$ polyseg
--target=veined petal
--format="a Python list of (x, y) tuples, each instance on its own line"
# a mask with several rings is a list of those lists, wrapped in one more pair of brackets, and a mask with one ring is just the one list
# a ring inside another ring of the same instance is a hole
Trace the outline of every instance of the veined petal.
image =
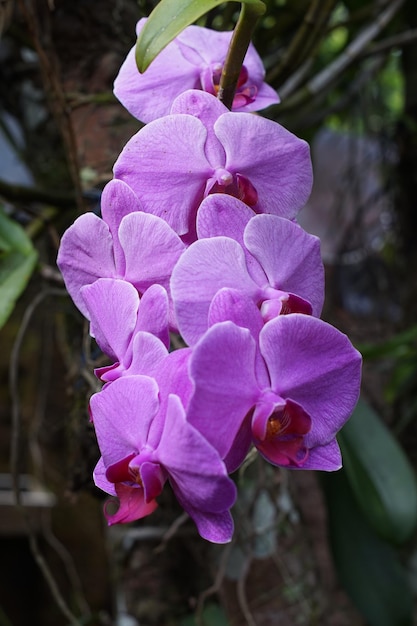
[(257, 215), (247, 223), (244, 234), (244, 243), (248, 250), (257, 260), (262, 267), (268, 279), (270, 285), (276, 289), (295, 294), (311, 303), (314, 316), (320, 315), (324, 299), (324, 269), (320, 252), (320, 242), (318, 238), (306, 232), (294, 222), (272, 215)]
[(58, 266), (63, 276), (67, 290), (79, 310), (87, 317), (88, 312), (80, 292), (81, 287), (95, 282), (98, 278), (109, 277), (117, 277), (113, 253), (113, 243), (109, 228), (105, 222), (92, 213), (86, 213), (78, 218), (63, 234), (57, 260)]
[(200, 120), (207, 130), (207, 137), (205, 143), (204, 149), (207, 160), (212, 165), (213, 169), (223, 166), (226, 159), (224, 148), (216, 136), (214, 130), (214, 125), (219, 116), (229, 111), (226, 106), (212, 94), (196, 90), (188, 90), (175, 99), (171, 109), (171, 114), (186, 114), (191, 115)]
[(186, 419), (185, 411), (178, 396), (170, 395), (168, 400), (166, 416), (164, 427), (156, 453), (160, 462), (164, 467), (175, 484), (176, 490), (181, 492), (182, 503), (186, 510), (188, 502), (192, 508), (206, 513), (220, 513), (226, 511), (234, 504), (236, 497), (236, 487), (227, 474), (226, 468), (218, 453), (203, 436)]
[(239, 244), (233, 240), (225, 237), (217, 237), (209, 239), (202, 239), (195, 242), (184, 252), (174, 269), (171, 281), (171, 288), (175, 312), (180, 332), (189, 345), (193, 345), (202, 335), (208, 327), (208, 314), (211, 301), (219, 289), (227, 287), (236, 289), (250, 296), (256, 300), (260, 290), (247, 271), (244, 252)]
[[(118, 74), (114, 83), (114, 94), (131, 114), (143, 122), (148, 123), (169, 113), (171, 104), (175, 97), (187, 89), (198, 87), (199, 77), (199, 69), (185, 59), (175, 41), (169, 44), (154, 60), (149, 68), (141, 75), (138, 70), (135, 58), (135, 46), (131, 49)], [(138, 36), (147, 20), (143, 19), (138, 22), (137, 32)]]
[(136, 195), (133, 191), (127, 184), (120, 180), (113, 179), (107, 183), (103, 190), (101, 198), (101, 213), (103, 219), (109, 227), (113, 240), (113, 248), (116, 268), (120, 276), (123, 276), (125, 272), (125, 259), (123, 250), (118, 239), (118, 231), (122, 218), (131, 213), (138, 211), (142, 211), (142, 207)]
[(115, 514), (110, 514), (108, 510), (111, 502), (106, 502), (104, 509), (105, 516), (108, 522), (109, 526), (118, 523), (128, 523), (144, 517), (152, 513), (158, 506), (155, 500), (148, 502), (145, 501), (143, 488), (137, 487), (131, 487), (122, 483), (118, 483), (115, 487), (119, 503), (119, 507)]
[(198, 429), (219, 452), (222, 459), (227, 454), (247, 414), (255, 404), (261, 392), (257, 383), (255, 374), (256, 344), (249, 330), (237, 326), (230, 322), (223, 322), (211, 327), (194, 347), (190, 363), (190, 376), (194, 384), (194, 392), (190, 400), (187, 417), (190, 423)]
[[(155, 336), (149, 332), (137, 331), (133, 340), (131, 352), (131, 362), (127, 373), (131, 375), (144, 375), (153, 377), (160, 364), (168, 355), (168, 351), (164, 344)], [(104, 378), (102, 380), (108, 380)]]
[(267, 281), (265, 273), (256, 258), (249, 252), (244, 244), (244, 234), (245, 228), (250, 220), (256, 215), (253, 210), (240, 200), (230, 195), (216, 193), (210, 195), (205, 198), (198, 209), (197, 218), (197, 233), (199, 239), (208, 238), (219, 236), (225, 236), (235, 240), (241, 245), (245, 255), (247, 268), (250, 275), (255, 282), (260, 285), (264, 284)]
[(158, 387), (154, 380), (147, 376), (124, 376), (105, 386), (100, 392), (93, 395), (90, 400), (90, 408), (98, 442), (106, 468), (116, 463), (134, 452), (138, 453), (146, 443), (150, 424), (159, 410)]
[(306, 437), (306, 446), (310, 448), (329, 443), (350, 416), (356, 404), (359, 394), (361, 374), (361, 357), (358, 351), (354, 349), (348, 338), (334, 327), (316, 318), (300, 314), (290, 314), (276, 318), (265, 325), (260, 334), (260, 348), (268, 367), (273, 391), (285, 399), (289, 398), (295, 401), (308, 413), (312, 421), (311, 431)]
[(171, 479), (171, 485), (176, 496), (180, 504), (193, 520), (201, 537), (213, 543), (220, 544), (224, 544), (230, 542), (232, 538), (234, 529), (233, 519), (229, 511), (225, 511), (220, 513), (211, 513), (197, 509), (192, 507), (189, 502), (182, 499), (183, 494), (177, 487), (174, 481)]
[(190, 115), (169, 115), (148, 124), (129, 140), (113, 167), (115, 178), (125, 181), (136, 193), (143, 204), (145, 211), (161, 217), (180, 235), (186, 234), (192, 227), (198, 206), (202, 199), (207, 179), (212, 175), (212, 167), (206, 158), (204, 150), (207, 134), (205, 126), (196, 118)]
[(124, 217), (119, 227), (119, 239), (124, 252), (126, 263), (125, 279), (132, 283), (142, 293), (149, 287), (156, 283), (168, 288), (172, 269), (186, 247), (171, 227), (161, 218), (143, 212), (135, 212)]
[(139, 303), (139, 296), (135, 288), (128, 282), (116, 279), (100, 278), (92, 284), (81, 287), (81, 294), (88, 312), (88, 316), (91, 321), (90, 328), (90, 334), (94, 337), (102, 351), (114, 360), (123, 361), (127, 352), (132, 335), (136, 325)]
[(302, 469), (307, 469), (325, 471), (338, 471), (342, 466), (342, 458), (339, 446), (335, 437), (328, 443), (324, 445), (315, 447), (309, 450), (309, 454), (306, 460), (303, 464)]
[(106, 468), (103, 461), (103, 459), (101, 456), (93, 471), (93, 479), (96, 486), (105, 492), (111, 495), (116, 496), (116, 492), (115, 485), (108, 480), (106, 476)]
[(169, 348), (170, 339), (169, 336), (169, 319), (170, 315), (168, 295), (166, 289), (158, 284), (153, 284), (145, 291), (141, 298), (139, 312), (137, 322), (136, 331), (144, 331), (153, 335), (158, 338), (167, 349)]
[(312, 169), (308, 144), (291, 133), (277, 123), (259, 116), (243, 113), (225, 113), (215, 123), (215, 132), (226, 152), (225, 168), (234, 173), (244, 175), (256, 189), (258, 193), (258, 204), (254, 207), (256, 212), (269, 213), (288, 218), (294, 218), (310, 196), (312, 182)]

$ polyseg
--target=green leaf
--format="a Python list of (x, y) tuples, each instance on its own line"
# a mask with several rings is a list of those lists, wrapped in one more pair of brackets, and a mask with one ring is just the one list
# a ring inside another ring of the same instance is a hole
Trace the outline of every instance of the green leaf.
[[(179, 33), (206, 13), (222, 4), (225, 0), (161, 0), (150, 15), (138, 38), (136, 48), (136, 62), (140, 73), (144, 72), (154, 59)], [(254, 13), (258, 16), (265, 12), (266, 6), (261, 0), (242, 0), (242, 4), (249, 5)]]
[(413, 600), (406, 573), (400, 562), (397, 552), (392, 546), (380, 538), (373, 530), (358, 507), (344, 470), (330, 474), (320, 474), (321, 481), (327, 501), (329, 534), (333, 557), (340, 581), (356, 606), (366, 619), (369, 626), (411, 626), (413, 618)]
[(352, 416), (340, 433), (339, 438), (347, 477), (360, 507), (370, 523), (380, 535), (391, 542), (399, 544), (409, 538), (417, 524), (417, 486), (414, 472), (404, 452), (390, 431), (378, 416), (364, 400), (360, 400)]
[(35, 266), (37, 259), (37, 253), (22, 227), (5, 215), (4, 210), (0, 209), (0, 328), (4, 325), (14, 307), (16, 301), (26, 286)]

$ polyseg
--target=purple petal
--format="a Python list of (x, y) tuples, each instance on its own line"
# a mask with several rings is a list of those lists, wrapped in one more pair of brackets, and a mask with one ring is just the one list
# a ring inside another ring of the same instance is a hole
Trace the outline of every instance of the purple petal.
[(179, 329), (182, 336), (189, 345), (193, 345), (205, 331), (208, 327), (208, 313), (211, 301), (219, 289), (226, 287), (237, 289), (257, 300), (257, 296), (260, 291), (258, 287), (250, 277), (246, 267), (244, 252), (238, 243), (231, 239), (224, 237), (198, 240), (187, 249), (178, 262), (172, 274), (171, 287), (175, 311)]
[(342, 459), (339, 446), (335, 438), (325, 445), (314, 447), (309, 450), (309, 454), (301, 469), (328, 471), (338, 471), (342, 466)]
[(117, 523), (128, 523), (144, 517), (152, 513), (158, 506), (155, 500), (147, 503), (144, 498), (144, 491), (139, 487), (132, 487), (120, 483), (116, 485), (116, 491), (119, 501), (119, 507), (116, 513), (110, 514), (108, 509), (111, 502), (105, 502), (104, 512), (109, 525), (113, 525)]
[(98, 278), (109, 277), (117, 277), (113, 254), (113, 241), (108, 227), (103, 220), (92, 213), (86, 213), (78, 218), (67, 230), (62, 237), (57, 262), (59, 268), (63, 276), (69, 294), (80, 311), (87, 317), (88, 313), (80, 292), (81, 287), (95, 282)]
[(252, 434), (250, 425), (251, 415), (248, 414), (230, 448), (229, 452), (224, 459), (227, 470), (230, 474), (238, 469), (245, 459), (252, 443)]
[(171, 109), (171, 114), (184, 114), (191, 115), (200, 120), (207, 130), (207, 136), (204, 148), (205, 154), (208, 162), (212, 164), (213, 168), (219, 167), (225, 163), (226, 157), (225, 152), (214, 131), (214, 125), (219, 116), (229, 111), (216, 97), (203, 91), (189, 90), (182, 94), (175, 100)]
[[(197, 87), (199, 80), (199, 70), (185, 59), (175, 41), (167, 46), (155, 59), (147, 70), (142, 75), (138, 71), (135, 58), (135, 46), (131, 49), (116, 78), (114, 85), (114, 94), (131, 114), (145, 123), (167, 115), (175, 97), (187, 89)], [(142, 19), (137, 24), (137, 35), (142, 29), (146, 20)]]
[(118, 229), (123, 218), (130, 213), (143, 210), (136, 195), (130, 187), (122, 181), (118, 180), (112, 180), (104, 187), (101, 198), (101, 211), (104, 221), (108, 224), (113, 240), (115, 263), (117, 270), (120, 275), (124, 275), (125, 269), (125, 260), (123, 251), (118, 240)]
[(193, 389), (193, 385), (189, 375), (189, 361), (193, 351), (189, 348), (181, 348), (169, 353), (165, 359), (159, 363), (154, 376), (158, 384), (160, 393), (161, 413), (165, 414), (169, 394), (174, 394), (180, 398), (183, 406), (187, 408)]
[(193, 520), (201, 537), (213, 543), (222, 544), (230, 542), (232, 538), (234, 530), (234, 526), (233, 519), (229, 511), (218, 513), (209, 513), (205, 511), (201, 511), (192, 507), (189, 502), (182, 499), (182, 492), (178, 490), (174, 481), (171, 481), (172, 488), (180, 504)]
[[(164, 344), (155, 336), (147, 332), (138, 331), (134, 337), (131, 348), (131, 362), (126, 374), (135, 375), (144, 375), (153, 377), (159, 366), (168, 356), (168, 351)], [(113, 380), (114, 378), (103, 378), (103, 380)]]
[(90, 408), (96, 432), (98, 442), (103, 458), (106, 467), (123, 459), (133, 452), (137, 453), (146, 444), (150, 424), (154, 418), (159, 408), (158, 387), (152, 378), (145, 376), (124, 376), (105, 386), (100, 392), (93, 395), (90, 400)]
[(265, 325), (260, 335), (260, 348), (268, 367), (273, 391), (283, 398), (294, 400), (308, 413), (312, 420), (311, 432), (306, 436), (306, 446), (310, 448), (329, 443), (350, 416), (358, 399), (361, 375), (361, 356), (353, 347), (348, 338), (334, 327), (316, 318), (299, 314), (292, 314), (276, 318)]
[(253, 210), (237, 198), (224, 194), (218, 193), (207, 196), (200, 205), (197, 216), (197, 231), (199, 239), (221, 236), (229, 237), (235, 240), (242, 245), (244, 230), (250, 219), (256, 215)]
[(165, 289), (160, 284), (154, 284), (149, 287), (141, 297), (138, 317), (136, 331), (144, 331), (152, 334), (160, 340), (167, 349), (170, 343), (168, 321), (169, 323), (169, 306), (168, 295)]
[(221, 513), (228, 510), (234, 503), (236, 498), (236, 487), (227, 474), (226, 468), (218, 453), (208, 442), (186, 419), (185, 411), (179, 398), (174, 395), (169, 395), (165, 424), (159, 445), (156, 451), (159, 460), (169, 474), (169, 478), (173, 483), (175, 492), (180, 493), (183, 506), (188, 510), (187, 505), (202, 512), (213, 513)]
[(224, 194), (217, 193), (209, 195), (205, 198), (198, 209), (197, 218), (197, 231), (199, 239), (220, 236), (230, 237), (239, 243), (242, 247), (245, 253), (246, 263), (249, 274), (258, 285), (263, 285), (266, 281), (265, 273), (259, 263), (247, 250), (244, 244), (244, 234), (245, 228), (251, 218), (256, 215), (253, 210), (240, 200), (232, 196)]
[(107, 493), (111, 495), (116, 496), (116, 491), (114, 483), (111, 483), (106, 477), (106, 469), (103, 460), (101, 456), (95, 467), (93, 473), (93, 477), (95, 485), (102, 490)]
[(230, 321), (238, 326), (249, 329), (256, 341), (263, 326), (262, 317), (258, 308), (254, 303), (252, 298), (241, 292), (230, 288), (223, 288), (218, 291), (211, 302), (208, 313), (208, 327), (220, 322)]
[[(246, 104), (242, 107), (238, 108), (233, 107), (232, 110), (237, 111), (246, 112), (250, 112), (259, 111), (268, 107), (279, 103), (280, 99), (276, 91), (272, 87), (265, 83), (262, 83), (259, 87), (255, 97), (254, 101)], [(252, 74), (250, 71), (250, 78), (252, 83)]]
[(142, 293), (149, 287), (156, 283), (168, 288), (172, 270), (185, 248), (183, 243), (178, 236), (163, 219), (146, 213), (136, 212), (126, 216), (122, 221), (119, 230), (119, 239), (126, 258), (126, 266), (125, 279), (132, 283)]
[(88, 312), (88, 316), (91, 321), (90, 334), (94, 337), (102, 351), (114, 360), (123, 361), (136, 325), (139, 302), (139, 296), (135, 288), (129, 283), (122, 280), (101, 278), (90, 285), (85, 286), (80, 290)]
[(115, 164), (114, 171), (115, 178), (124, 180), (138, 196), (146, 211), (162, 218), (180, 235), (186, 234), (192, 227), (198, 206), (202, 199), (207, 179), (212, 175), (213, 169), (205, 156), (204, 149), (207, 133), (205, 126), (196, 118), (190, 115), (169, 115), (152, 122), (143, 128), (127, 143)]
[(215, 125), (215, 132), (226, 152), (226, 169), (236, 174), (245, 175), (258, 192), (258, 203), (254, 209), (258, 212), (275, 214), (282, 217), (293, 218), (309, 197), (312, 184), (312, 170), (308, 144), (291, 133), (277, 123), (258, 116), (245, 113), (226, 113), (219, 118)]
[(190, 375), (196, 387), (190, 401), (187, 416), (189, 422), (197, 428), (219, 452), (222, 457), (227, 454), (247, 414), (256, 403), (260, 391), (255, 376), (255, 366), (256, 344), (249, 331), (236, 326), (230, 322), (223, 322), (210, 328), (194, 348), (190, 362)]
[(301, 227), (292, 222), (273, 215), (258, 215), (249, 221), (246, 227), (244, 235), (244, 243), (251, 254), (255, 257), (266, 273), (270, 285), (276, 289), (295, 294), (311, 303), (313, 310), (313, 315), (320, 316), (324, 298), (324, 270), (320, 252), (320, 242), (318, 238), (305, 232)]

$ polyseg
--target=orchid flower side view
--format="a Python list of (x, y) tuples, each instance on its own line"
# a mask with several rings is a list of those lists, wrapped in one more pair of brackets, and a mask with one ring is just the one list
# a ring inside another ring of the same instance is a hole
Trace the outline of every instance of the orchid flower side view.
[[(90, 399), (90, 412), (101, 453), (93, 476), (97, 486), (119, 502), (115, 513), (104, 507), (108, 524), (130, 522), (152, 514), (167, 483), (203, 538), (216, 543), (229, 543), (233, 534), (232, 508), (238, 491), (230, 474), (240, 468), (252, 446), (272, 465), (293, 469), (338, 470), (342, 462), (336, 435), (349, 418), (358, 400), (361, 375), (361, 357), (345, 335), (320, 318), (324, 297), (324, 273), (319, 240), (299, 227), (295, 219), (310, 195), (312, 183), (312, 168), (308, 144), (275, 122), (252, 112), (279, 102), (276, 92), (264, 82), (265, 71), (252, 43), (241, 66), (231, 111), (219, 100), (221, 75), (232, 35), (190, 25), (173, 40), (142, 75), (138, 72), (133, 49), (123, 64), (113, 86), (117, 98), (135, 116), (146, 124), (126, 144), (114, 166), (114, 177), (103, 190), (100, 217), (90, 212), (80, 216), (63, 236), (57, 262), (74, 303), (90, 323), (90, 334), (110, 361), (94, 373), (105, 385)], [(184, 347), (170, 346), (170, 332), (179, 334)], [(138, 22), (137, 33), (141, 32), (147, 20)]]

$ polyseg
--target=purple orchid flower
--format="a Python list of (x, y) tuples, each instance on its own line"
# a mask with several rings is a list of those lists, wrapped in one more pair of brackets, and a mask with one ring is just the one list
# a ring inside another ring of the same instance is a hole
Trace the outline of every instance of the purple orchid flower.
[(249, 296), (260, 309), (265, 322), (280, 314), (297, 312), (320, 316), (324, 298), (324, 271), (321, 259), (319, 239), (307, 233), (294, 222), (272, 215), (256, 215), (238, 199), (222, 194), (214, 194), (203, 201), (199, 209), (197, 219), (197, 231), (199, 239), (186, 250), (174, 268), (171, 281), (171, 289), (179, 331), (189, 345), (193, 345), (207, 330), (210, 307), (215, 294), (222, 288), (231, 288)]
[[(102, 219), (92, 213), (87, 213), (79, 217), (63, 235), (58, 255), (57, 263), (63, 275), (67, 289), (77, 307), (89, 319), (89, 313), (81, 290), (83, 286), (91, 284), (101, 278), (109, 278), (122, 279), (132, 284), (141, 295), (154, 284), (162, 285), (169, 292), (169, 282), (173, 267), (186, 247), (177, 235), (162, 218), (143, 212), (137, 196), (126, 184), (118, 180), (113, 180), (103, 189), (102, 202)], [(172, 310), (169, 317), (171, 328), (176, 329)]]
[(109, 524), (128, 522), (141, 518), (151, 513), (157, 506), (156, 500), (168, 479), (179, 502), (194, 521), (201, 536), (215, 543), (224, 543), (230, 541), (233, 531), (233, 523), (229, 510), (235, 501), (236, 487), (228, 476), (225, 466), (218, 453), (198, 431), (186, 419), (185, 411), (179, 397), (174, 394), (169, 394), (165, 412), (161, 412), (157, 384), (153, 378), (138, 375), (122, 377), (105, 387), (91, 398), (90, 407), (102, 456), (94, 473), (96, 485), (107, 493), (118, 496), (120, 503), (118, 511), (112, 515), (105, 511)]
[[(214, 95), (218, 93), (221, 74), (231, 38), (233, 32), (219, 32), (193, 25), (188, 27), (160, 53), (144, 73), (140, 74), (137, 67), (135, 57), (135, 47), (131, 49), (116, 78), (114, 85), (114, 94), (133, 116), (146, 123), (169, 114), (172, 103), (177, 96), (189, 89), (201, 89)], [(253, 45), (250, 44), (240, 75), (233, 106), (233, 111), (257, 111), (279, 102), (279, 98), (276, 92), (264, 82), (265, 72), (262, 62)], [(138, 22), (136, 29), (138, 37), (146, 21), (145, 17)]]
[(88, 317), (91, 321), (90, 332), (103, 352), (116, 363), (95, 370), (96, 375), (103, 381), (108, 382), (128, 373), (153, 375), (158, 365), (168, 354), (169, 341), (168, 318), (168, 297), (164, 288), (156, 284), (148, 288), (141, 299), (135, 287), (123, 280), (103, 278), (81, 288), (81, 294), (88, 311)]
[(178, 97), (172, 105), (171, 114), (148, 124), (129, 140), (115, 163), (114, 178), (125, 181), (139, 197), (145, 211), (163, 218), (180, 235), (187, 235), (188, 244), (195, 239), (195, 225), (197, 209), (206, 195), (214, 193), (225, 193), (239, 198), (258, 213), (269, 213), (288, 218), (294, 218), (309, 196), (312, 183), (312, 172), (308, 144), (271, 120), (247, 113), (232, 113), (212, 95), (201, 91), (190, 90)]
[[(358, 399), (361, 373), (361, 356), (353, 347), (346, 336), (330, 325), (314, 317), (296, 313), (274, 318), (261, 328), (244, 328), (230, 321), (217, 323), (209, 329), (193, 349), (190, 365), (190, 375), (195, 387), (187, 410), (188, 420), (204, 434), (225, 460), (230, 472), (236, 469), (242, 462), (252, 441), (264, 457), (273, 464), (287, 467), (332, 471), (341, 468), (341, 455), (335, 436), (350, 416)], [(236, 323), (240, 323), (242, 311), (238, 311)], [(244, 298), (235, 294), (244, 308)], [(248, 320), (251, 316), (246, 314), (242, 318)]]

